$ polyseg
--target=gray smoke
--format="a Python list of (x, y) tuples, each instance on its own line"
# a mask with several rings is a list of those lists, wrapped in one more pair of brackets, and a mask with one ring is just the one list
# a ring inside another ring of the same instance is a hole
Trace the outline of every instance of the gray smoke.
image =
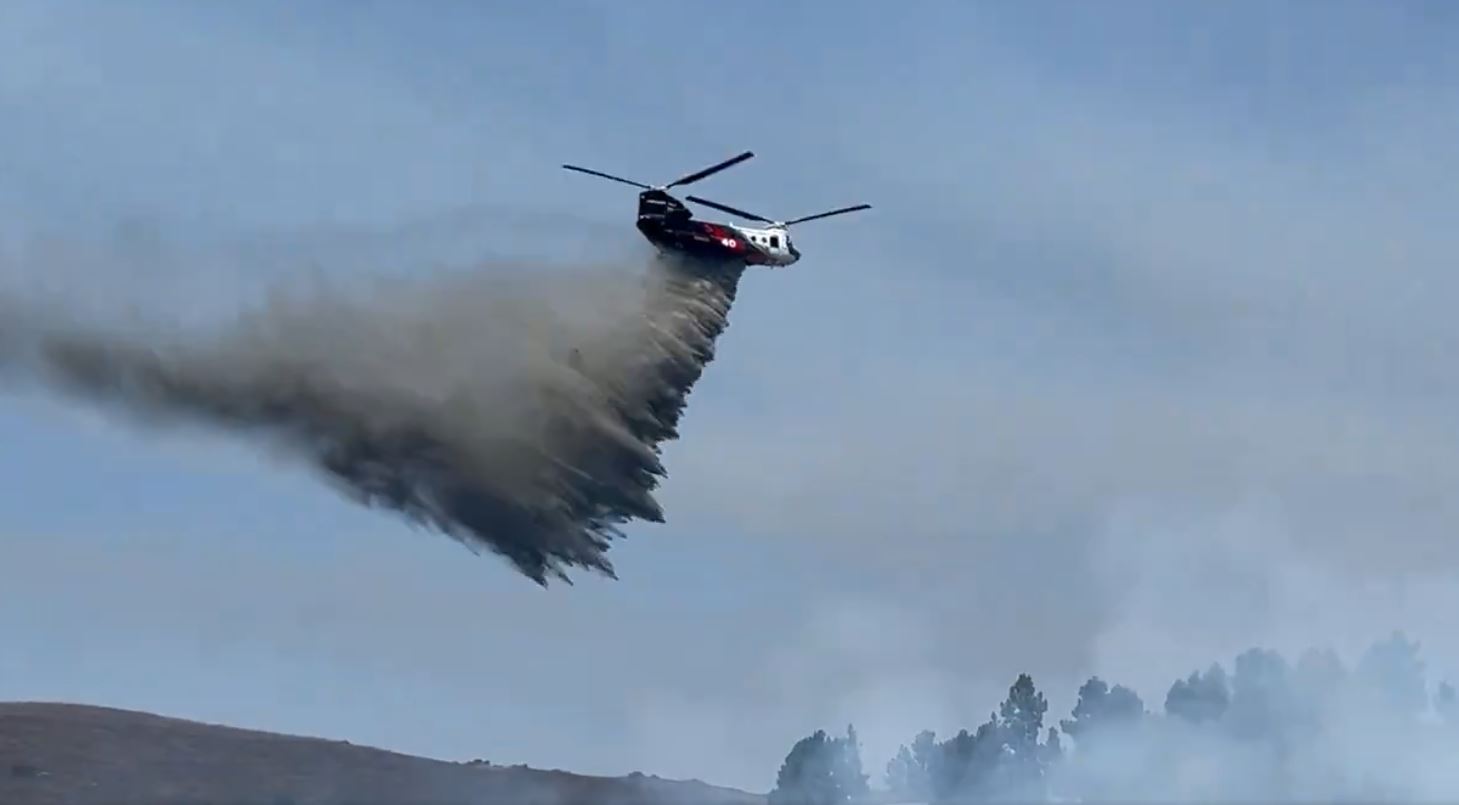
[(202, 424), (260, 438), (308, 461), (361, 505), (387, 507), (478, 550), (499, 553), (541, 586), (576, 567), (616, 577), (606, 553), (628, 520), (663, 521), (653, 492), (665, 474), (659, 447), (675, 437), (688, 393), (703, 371), (725, 326), (743, 268), (694, 263), (660, 257), (636, 278), (619, 268), (561, 271), (534, 266), (495, 266), (412, 282), (379, 282), (361, 293), (324, 285), (308, 293), (277, 291), (266, 304), (219, 329), (168, 331), (156, 326), (107, 328), (85, 323), (73, 310), (18, 306), (0, 318), (0, 362), (13, 378), (30, 379), (153, 424)]

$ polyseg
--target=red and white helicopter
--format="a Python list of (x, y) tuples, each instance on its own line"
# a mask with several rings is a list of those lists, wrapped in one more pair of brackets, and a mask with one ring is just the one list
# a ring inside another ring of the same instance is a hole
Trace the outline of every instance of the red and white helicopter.
[(667, 192), (671, 188), (690, 184), (753, 157), (753, 152), (747, 151), (720, 163), (684, 176), (665, 185), (653, 186), (594, 170), (572, 165), (562, 165), (566, 169), (600, 177), (641, 188), (636, 226), (647, 239), (660, 249), (678, 252), (699, 259), (718, 260), (738, 260), (748, 265), (783, 267), (794, 264), (802, 257), (792, 241), (788, 229), (795, 224), (871, 208), (866, 203), (784, 221), (776, 221), (726, 205), (691, 195), (686, 200), (767, 225), (763, 227), (738, 226), (695, 219), (686, 206)]

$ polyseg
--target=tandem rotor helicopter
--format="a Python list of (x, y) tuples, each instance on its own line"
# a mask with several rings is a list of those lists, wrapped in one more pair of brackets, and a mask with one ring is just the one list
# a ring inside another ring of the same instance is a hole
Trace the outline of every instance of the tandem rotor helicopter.
[(660, 249), (675, 251), (700, 259), (741, 261), (748, 265), (783, 267), (794, 264), (802, 256), (791, 241), (788, 229), (795, 224), (871, 208), (866, 203), (784, 221), (776, 221), (726, 205), (691, 195), (684, 199), (748, 220), (763, 223), (765, 227), (738, 226), (695, 219), (687, 207), (667, 192), (670, 188), (691, 184), (753, 157), (753, 152), (747, 151), (715, 165), (686, 175), (665, 185), (653, 186), (579, 166), (563, 165), (565, 169), (595, 176), (641, 188), (636, 226), (649, 241)]

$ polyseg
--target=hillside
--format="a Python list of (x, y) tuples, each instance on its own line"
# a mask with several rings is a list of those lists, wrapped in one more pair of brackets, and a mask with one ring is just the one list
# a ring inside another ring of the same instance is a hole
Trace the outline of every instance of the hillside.
[(0, 801), (8, 805), (94, 805), (194, 803), (258, 803), (265, 805), (419, 804), (508, 805), (763, 805), (764, 797), (692, 781), (682, 782), (635, 775), (623, 778), (592, 777), (561, 772), (434, 760), (335, 741), (232, 728), (124, 710), (81, 705), (45, 703), (0, 703)]

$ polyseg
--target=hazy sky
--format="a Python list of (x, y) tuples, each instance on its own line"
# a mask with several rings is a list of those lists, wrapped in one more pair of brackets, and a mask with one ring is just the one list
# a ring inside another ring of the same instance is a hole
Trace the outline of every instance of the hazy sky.
[(875, 210), (798, 229), (804, 260), (789, 271), (752, 273), (667, 461), (666, 525), (638, 528), (610, 553), (622, 577), (541, 590), (496, 560), (346, 502), (302, 471), (221, 436), (143, 434), (39, 395), (7, 396), (0, 411), (0, 697), (77, 700), (341, 739), (418, 753), (616, 774), (637, 769), (764, 790), (798, 736), (856, 721), (872, 772), (920, 728), (974, 727), (1023, 669), (1047, 689), (1059, 715), (1089, 673), (1134, 685), (1157, 707), (1171, 679), (1257, 642), (1285, 650), (1329, 644), (1347, 655), (1398, 626), (1422, 640), (1435, 675), (1459, 676), (1459, 647), (1449, 618), (1459, 604), (1459, 447), (1454, 190), (1459, 186), (1459, 9), (1448, 3), (917, 2), (689, 3), (81, 3), (12, 1), (0, 6), (0, 285), (8, 293), (62, 292), (97, 310), (207, 318), (304, 271), (413, 271), (505, 253), (559, 255), (632, 246), (633, 190), (559, 170), (563, 161), (660, 182), (750, 147), (758, 158), (695, 188), (706, 196), (782, 218), (866, 200)]

